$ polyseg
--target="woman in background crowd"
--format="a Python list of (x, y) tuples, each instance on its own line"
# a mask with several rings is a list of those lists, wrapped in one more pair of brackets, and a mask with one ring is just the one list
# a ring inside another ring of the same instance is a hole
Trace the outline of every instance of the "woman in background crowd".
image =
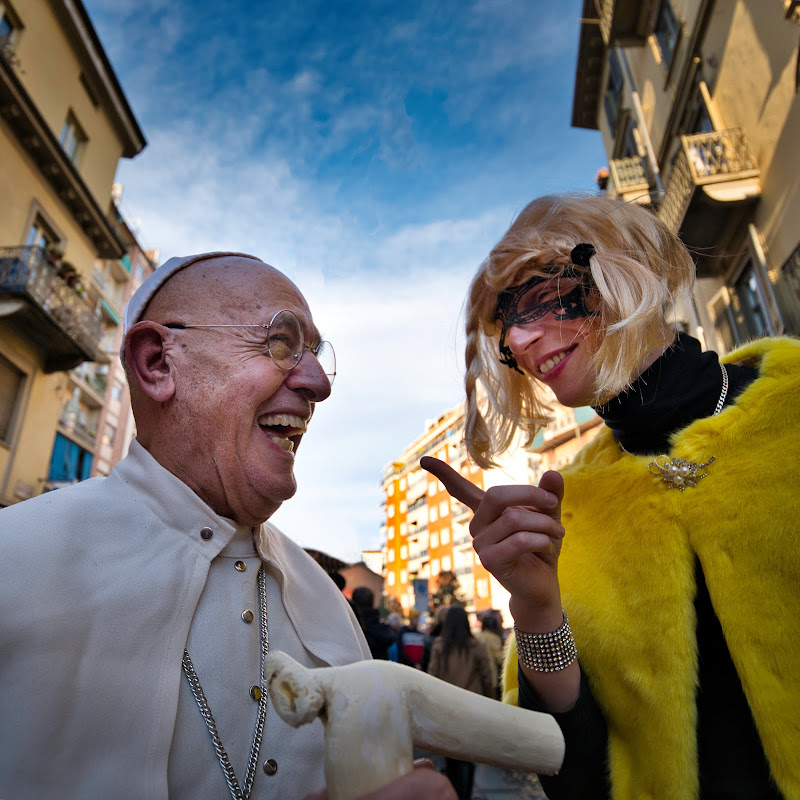
[(474, 636), (485, 646), (489, 657), (492, 674), (495, 678), (495, 694), (499, 700), (500, 672), (503, 662), (503, 645), (502, 630), (495, 614), (490, 611), (479, 616), (481, 628)]
[(364, 634), (372, 655), (376, 659), (389, 660), (389, 648), (395, 643), (397, 634), (389, 625), (380, 620), (379, 611), (374, 605), (374, 593), (370, 588), (363, 586), (354, 589), (352, 593), (351, 604)]
[[(466, 611), (458, 606), (451, 606), (447, 612), (443, 632), (433, 643), (428, 671), (431, 675), (461, 688), (494, 698), (496, 683), (486, 648), (473, 636)], [(446, 762), (446, 772), (460, 800), (470, 800), (474, 781), (475, 764), (447, 757)]]

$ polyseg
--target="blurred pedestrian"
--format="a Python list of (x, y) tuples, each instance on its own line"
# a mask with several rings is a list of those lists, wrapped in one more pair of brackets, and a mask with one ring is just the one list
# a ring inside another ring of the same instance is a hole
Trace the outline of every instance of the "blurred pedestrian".
[[(496, 674), (492, 669), (486, 647), (472, 635), (467, 612), (459, 606), (451, 606), (447, 612), (443, 633), (437, 637), (432, 646), (429, 673), (433, 676), (459, 687), (489, 697), (496, 697)], [(474, 781), (475, 763), (450, 758), (446, 758), (446, 773), (461, 800), (470, 800)]]
[(489, 657), (492, 673), (495, 678), (495, 695), (499, 700), (500, 672), (503, 662), (503, 640), (500, 626), (497, 620), (497, 616), (490, 610), (478, 617), (482, 628), (474, 636), (485, 645)]
[(426, 635), (418, 630), (419, 613), (412, 609), (409, 613), (409, 623), (401, 628), (398, 640), (398, 662), (416, 668), (421, 668), (422, 660), (426, 639)]
[(388, 646), (388, 659), (395, 662), (398, 662), (398, 642), (403, 623), (401, 616), (398, 614), (393, 612), (388, 615), (386, 622), (390, 628), (394, 631), (395, 636), (394, 641)]
[(421, 664), (421, 670), (428, 672), (432, 645), (436, 638), (442, 634), (444, 627), (447, 613), (450, 607), (444, 605), (436, 608), (433, 620), (428, 630), (424, 644), (423, 654)]
[(373, 658), (389, 660), (388, 648), (395, 642), (397, 634), (388, 624), (380, 620), (379, 611), (374, 605), (375, 599), (373, 591), (369, 587), (362, 586), (354, 589), (352, 595), (352, 604)]

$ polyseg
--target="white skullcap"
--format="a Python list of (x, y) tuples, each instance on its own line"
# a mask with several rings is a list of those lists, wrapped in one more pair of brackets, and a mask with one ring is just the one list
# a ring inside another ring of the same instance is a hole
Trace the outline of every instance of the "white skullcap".
[(129, 300), (125, 308), (124, 314), (123, 346), (124, 348), (124, 337), (132, 326), (137, 322), (147, 304), (166, 280), (180, 270), (194, 263), (213, 258), (233, 256), (261, 261), (261, 259), (251, 255), (242, 253), (221, 251), (187, 256), (171, 258), (151, 273)]

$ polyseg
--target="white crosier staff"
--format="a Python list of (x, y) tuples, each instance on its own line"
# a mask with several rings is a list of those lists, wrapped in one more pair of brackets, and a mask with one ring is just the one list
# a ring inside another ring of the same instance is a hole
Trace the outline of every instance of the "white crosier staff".
[(265, 664), (265, 677), (275, 709), (286, 722), (297, 728), (320, 717), (325, 728), (326, 744), (325, 774), (329, 800), (352, 800), (379, 789), (413, 770), (414, 746), (453, 758), (490, 764), (503, 768), (550, 774), (558, 772), (564, 758), (564, 737), (551, 715), (520, 709), (454, 686), (411, 667), (388, 661), (364, 661), (345, 666), (307, 669), (280, 651), (270, 654)]

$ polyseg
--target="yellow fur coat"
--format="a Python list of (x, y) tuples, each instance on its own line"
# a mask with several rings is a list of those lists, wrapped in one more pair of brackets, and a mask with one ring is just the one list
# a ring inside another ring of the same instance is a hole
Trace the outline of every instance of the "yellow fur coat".
[[(671, 490), (647, 472), (652, 457), (623, 454), (606, 427), (563, 472), (565, 483), (563, 518), (566, 534), (559, 566), (563, 603), (569, 614), (581, 662), (607, 721), (613, 799), (694, 800), (698, 795), (695, 688), (698, 674), (694, 600), (694, 558), (699, 557), (711, 598), (758, 729), (775, 781), (787, 800), (800, 800), (800, 425), (800, 341), (785, 338), (753, 342), (722, 360), (759, 367), (759, 377), (720, 415), (698, 420), (673, 436), (671, 455), (701, 463), (717, 457), (695, 489)], [(504, 676), (505, 702), (517, 703), (517, 658), (513, 643), (508, 652)]]

